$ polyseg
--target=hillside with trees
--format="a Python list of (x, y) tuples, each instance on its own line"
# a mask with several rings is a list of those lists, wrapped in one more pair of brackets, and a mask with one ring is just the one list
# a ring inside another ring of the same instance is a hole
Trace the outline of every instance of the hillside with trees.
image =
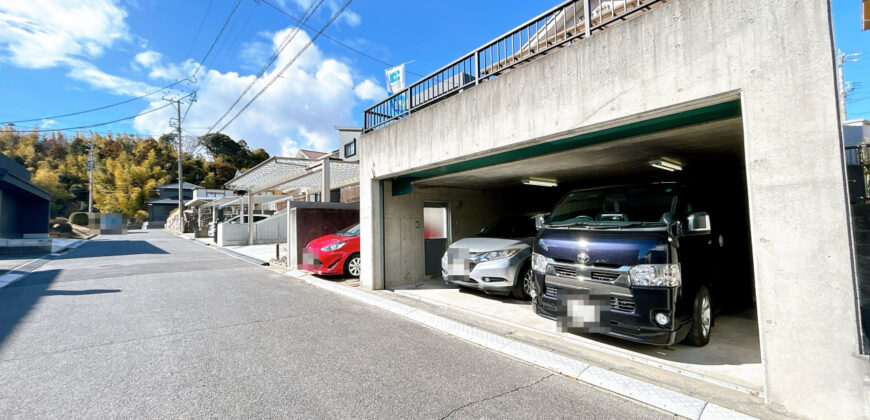
[[(177, 181), (177, 143), (174, 135), (169, 134), (156, 138), (125, 134), (78, 133), (74, 136), (66, 136), (61, 133), (22, 133), (0, 128), (0, 152), (24, 166), (32, 173), (32, 183), (52, 193), (51, 217), (66, 216), (73, 212), (87, 211), (88, 185), (87, 157), (90, 143), (95, 146), (94, 201), (95, 211), (123, 213), (126, 217), (144, 219), (147, 215), (146, 201), (155, 196), (154, 188), (165, 183)], [(224, 184), (235, 176), (238, 170), (245, 170), (270, 157), (264, 149), (250, 150), (244, 140), (236, 141), (222, 133), (214, 133), (200, 138), (184, 138), (182, 160), (184, 181), (208, 188), (222, 188)]]

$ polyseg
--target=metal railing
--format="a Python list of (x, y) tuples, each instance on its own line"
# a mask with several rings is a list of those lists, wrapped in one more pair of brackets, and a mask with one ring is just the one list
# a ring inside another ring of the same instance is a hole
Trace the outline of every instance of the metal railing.
[(667, 0), (570, 0), (564, 2), (410, 85), (404, 91), (396, 93), (366, 110), (364, 114), (364, 132), (375, 130), (408, 115), (413, 112), (503, 73), (550, 51), (582, 38), (588, 37), (594, 32), (627, 19), (638, 12), (644, 11)]

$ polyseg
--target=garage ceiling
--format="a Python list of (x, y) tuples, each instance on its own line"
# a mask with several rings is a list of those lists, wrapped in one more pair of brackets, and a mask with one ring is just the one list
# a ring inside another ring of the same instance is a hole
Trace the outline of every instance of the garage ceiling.
[(664, 171), (650, 167), (649, 161), (664, 156), (677, 159), (685, 164), (684, 172), (689, 173), (702, 169), (707, 170), (718, 165), (732, 165), (743, 160), (743, 135), (742, 118), (737, 117), (710, 122), (603, 143), (596, 144), (531, 158), (430, 178), (414, 181), (415, 188), (438, 187), (469, 188), (493, 188), (517, 186), (523, 177), (554, 178), (562, 185), (604, 179), (665, 175)]

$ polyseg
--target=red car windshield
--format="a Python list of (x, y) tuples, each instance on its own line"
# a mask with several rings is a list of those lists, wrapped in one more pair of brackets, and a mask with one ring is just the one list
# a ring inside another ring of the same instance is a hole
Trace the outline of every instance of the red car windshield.
[(360, 226), (361, 225), (357, 224), (336, 233), (335, 232), (335, 236), (351, 237), (355, 236), (359, 236), (360, 232)]

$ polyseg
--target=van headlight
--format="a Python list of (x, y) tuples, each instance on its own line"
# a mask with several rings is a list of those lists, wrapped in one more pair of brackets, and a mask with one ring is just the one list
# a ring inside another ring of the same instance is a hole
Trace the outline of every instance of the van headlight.
[(637, 286), (651, 286), (674, 287), (681, 285), (681, 273), (679, 264), (645, 264), (632, 267), (629, 272), (630, 276), (631, 284)]
[(531, 262), (533, 271), (543, 274), (545, 274), (547, 269), (547, 258), (540, 254), (536, 253), (532, 253)]
[(522, 250), (519, 248), (511, 248), (513, 249), (500, 250), (485, 252), (478, 255), (474, 257), (475, 263), (480, 263), (495, 260), (511, 257)]

